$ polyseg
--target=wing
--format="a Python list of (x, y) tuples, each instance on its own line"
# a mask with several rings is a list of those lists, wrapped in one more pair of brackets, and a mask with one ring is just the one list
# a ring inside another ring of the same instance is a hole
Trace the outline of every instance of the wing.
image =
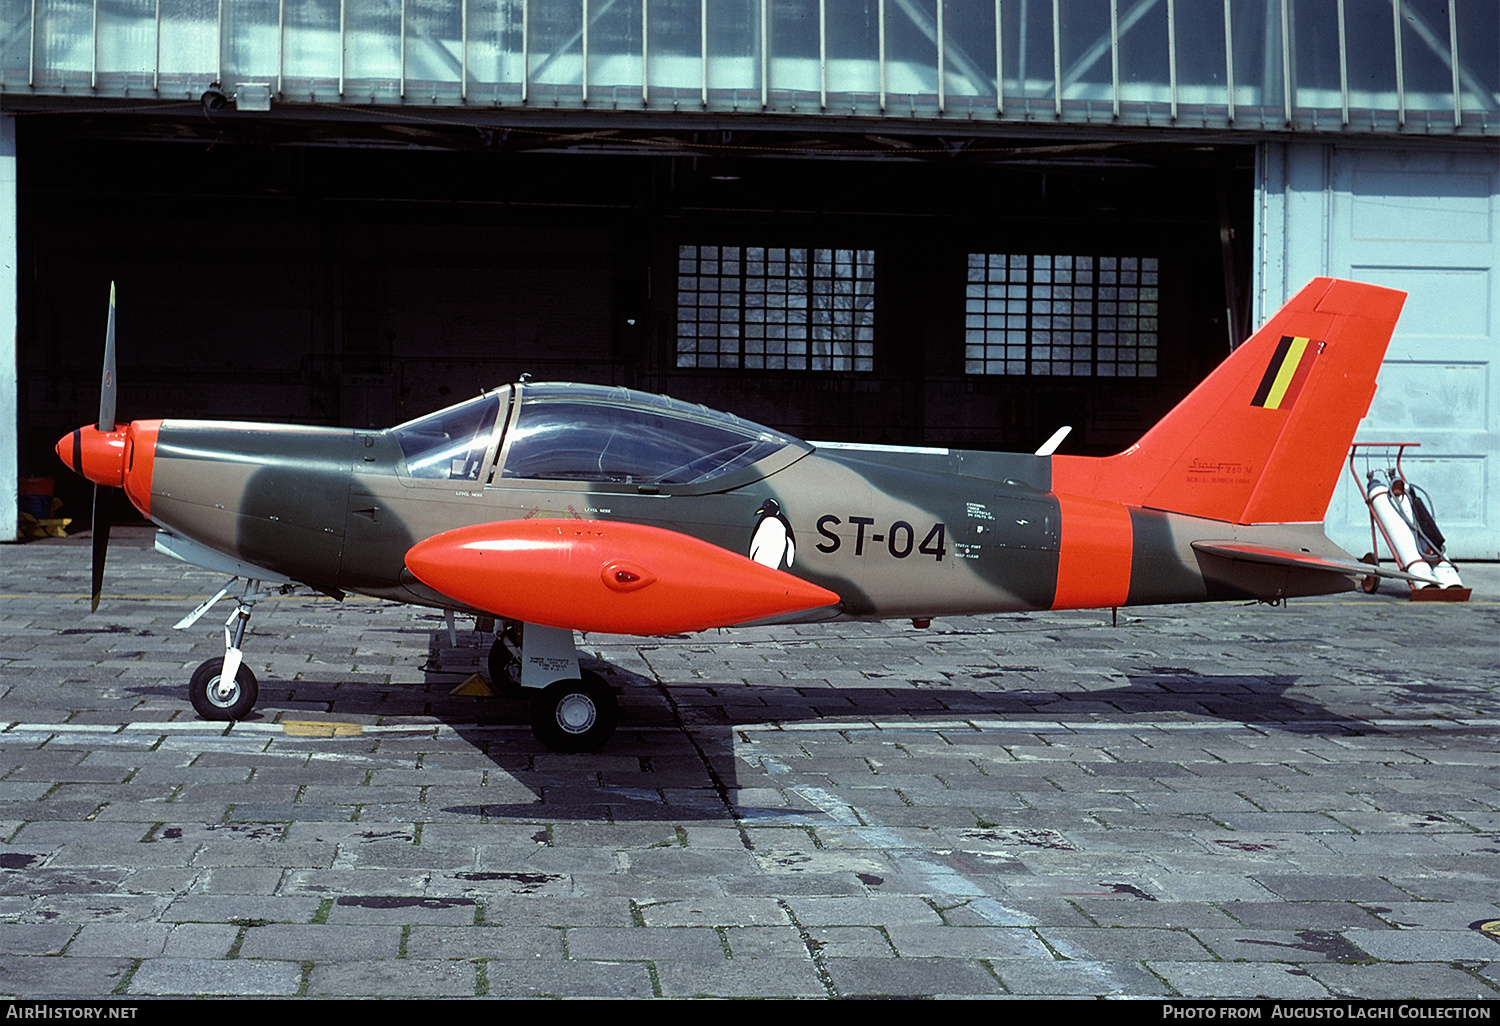
[(679, 532), (628, 522), (543, 519), (496, 522), (453, 530), (422, 541), (407, 551), (406, 567), (425, 584), (467, 606), (523, 622), (594, 632), (645, 635), (674, 634), (747, 623), (840, 604), (840, 597), (828, 589)]

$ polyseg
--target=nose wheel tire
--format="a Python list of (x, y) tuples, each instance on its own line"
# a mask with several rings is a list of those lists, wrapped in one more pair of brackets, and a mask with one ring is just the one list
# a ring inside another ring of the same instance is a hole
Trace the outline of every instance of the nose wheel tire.
[(258, 683), (252, 671), (242, 663), (234, 680), (226, 686), (223, 680), (223, 657), (204, 661), (193, 674), (189, 686), (189, 695), (194, 708), (203, 719), (215, 721), (238, 721), (244, 719), (252, 709), (258, 697)]
[(581, 680), (563, 680), (551, 684), (533, 699), (532, 722), (534, 736), (552, 751), (564, 753), (590, 753), (599, 751), (614, 733), (618, 718), (618, 706), (613, 690), (596, 674), (585, 671)]

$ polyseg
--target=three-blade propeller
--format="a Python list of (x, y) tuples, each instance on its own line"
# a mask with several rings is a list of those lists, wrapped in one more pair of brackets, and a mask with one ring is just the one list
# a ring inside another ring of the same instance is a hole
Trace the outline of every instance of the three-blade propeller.
[[(115, 498), (107, 486), (96, 483), (94, 487), (93, 505), (92, 568), (91, 612), (97, 611), (102, 591), (103, 576)], [(115, 431), (116, 402), (117, 398), (115, 328), (116, 315), (115, 302), (115, 284), (111, 282), (102, 377), (99, 416), (96, 428), (101, 432)]]

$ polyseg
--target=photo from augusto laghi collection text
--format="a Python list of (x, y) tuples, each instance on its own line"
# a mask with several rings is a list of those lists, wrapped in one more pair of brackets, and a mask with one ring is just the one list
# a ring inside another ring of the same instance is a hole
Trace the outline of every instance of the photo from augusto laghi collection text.
[(1494, 1006), (1490, 1003), (1471, 1002), (1439, 1005), (1400, 1002), (1380, 1003), (1359, 1002), (1336, 1004), (1289, 1004), (1269, 1002), (1262, 1004), (1234, 1005), (1196, 1005), (1167, 1003), (1163, 1005), (1162, 1019), (1226, 1019), (1235, 1020), (1284, 1019), (1321, 1020), (1337, 1019), (1468, 1020), (1489, 1020)]

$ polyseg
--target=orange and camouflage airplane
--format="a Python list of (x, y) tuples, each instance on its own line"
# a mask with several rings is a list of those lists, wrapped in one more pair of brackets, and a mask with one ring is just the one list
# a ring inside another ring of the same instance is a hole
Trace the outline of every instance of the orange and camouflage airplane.
[(178, 626), (187, 626), (243, 578), (243, 591), (225, 629), (225, 654), (198, 667), (188, 689), (196, 710), (207, 719), (242, 720), (257, 700), (257, 682), (240, 649), (253, 605), (270, 588), (303, 585), (333, 596), (355, 593), (498, 619), (488, 667), (497, 688), (531, 696), (535, 736), (556, 751), (597, 751), (615, 730), (617, 701), (605, 681), (578, 665), (574, 631), (656, 635), (771, 622), (909, 618), (922, 627), (934, 616), (1255, 598), (1268, 601), (1347, 590), (1369, 575), (1419, 579), (1355, 560), (1326, 537), (1321, 524), (1405, 298), (1403, 292), (1321, 277), (1312, 281), (1134, 445), (1109, 458), (1027, 454), (806, 442), (728, 414), (622, 388), (523, 381), (385, 431), (166, 419), (116, 424), (113, 288), (99, 421), (61, 438), (56, 451), (69, 467), (96, 483), (93, 600), (98, 606), (109, 526), (98, 489), (118, 486), (158, 528), (159, 550), (236, 578)]

